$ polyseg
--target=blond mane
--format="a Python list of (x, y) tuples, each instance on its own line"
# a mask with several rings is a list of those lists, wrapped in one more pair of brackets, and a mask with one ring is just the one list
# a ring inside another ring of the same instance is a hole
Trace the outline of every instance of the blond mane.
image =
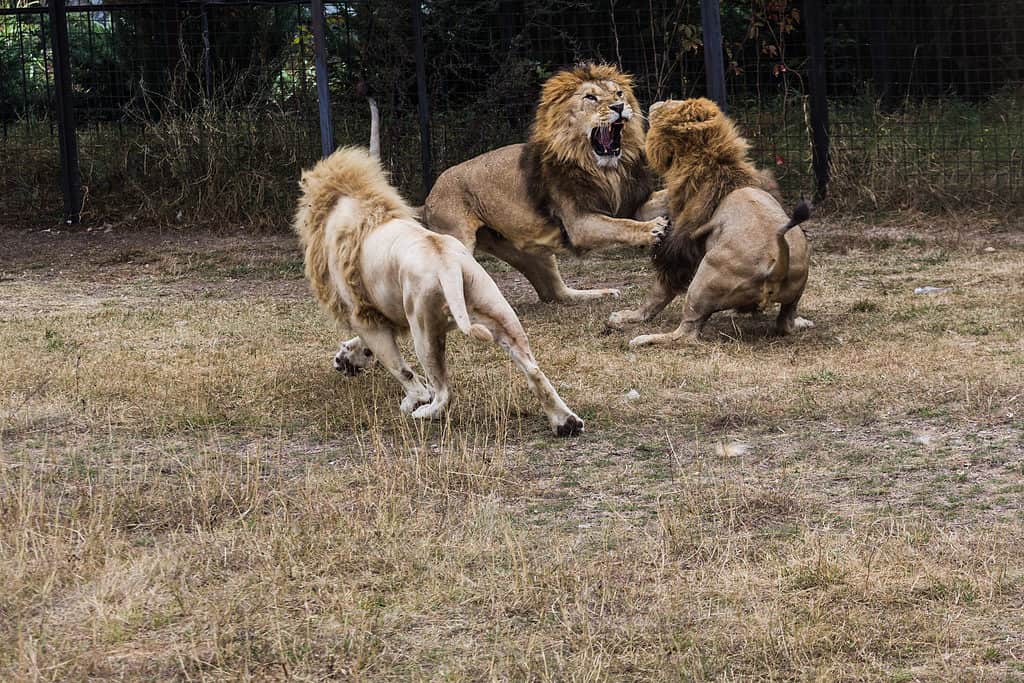
[[(339, 149), (302, 174), (300, 185), (302, 192), (293, 226), (305, 250), (305, 273), (315, 297), (336, 320), (345, 321), (348, 317), (347, 308), (332, 283), (329, 268), (329, 250), (335, 250), (341, 255), (342, 275), (354, 299), (351, 315), (365, 321), (381, 324), (388, 322), (369, 302), (360, 267), (362, 246), (368, 235), (379, 226), (391, 220), (413, 218), (413, 211), (389, 183), (387, 175), (378, 161), (363, 148), (347, 147)], [(356, 200), (360, 206), (358, 218), (348, 223), (339, 222), (333, 231), (334, 241), (327, 243), (327, 222), (339, 201), (347, 197)]]

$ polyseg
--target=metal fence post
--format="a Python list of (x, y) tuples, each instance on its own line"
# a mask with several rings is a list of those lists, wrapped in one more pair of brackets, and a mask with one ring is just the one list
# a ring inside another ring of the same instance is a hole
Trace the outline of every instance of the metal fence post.
[(701, 0), (701, 17), (704, 47), (704, 55), (708, 96), (724, 111), (726, 110), (726, 95), (724, 75), (724, 67), (719, 0)]
[(417, 89), (419, 120), (421, 144), (421, 159), (424, 197), (429, 193), (433, 183), (431, 152), (430, 119), (428, 94), (426, 78), (425, 55), (422, 10), (420, 0), (412, 0), (412, 16), (415, 45), (415, 50)]
[(325, 18), (323, 0), (311, 0), (311, 18), (314, 47), (314, 54), (319, 110), (322, 156), (329, 156), (334, 150), (334, 139), (331, 119), (330, 96), (328, 85), (328, 75), (326, 59), (326, 41)]
[(53, 58), (54, 86), (61, 170), (61, 180), (64, 202), (64, 219), (67, 224), (77, 224), (80, 220), (82, 205), (81, 181), (71, 83), (68, 31), (65, 0), (50, 0), (49, 9)]
[(208, 7), (208, 0), (201, 0), (200, 5), (201, 29), (203, 50), (204, 96), (208, 103), (212, 98), (212, 84), (211, 49), (209, 28)]
[(808, 47), (810, 99), (810, 117), (812, 140), (812, 164), (816, 182), (816, 199), (823, 200), (827, 195), (827, 188), (829, 180), (829, 138), (824, 46), (824, 27), (822, 13), (822, 0), (804, 0), (804, 25)]

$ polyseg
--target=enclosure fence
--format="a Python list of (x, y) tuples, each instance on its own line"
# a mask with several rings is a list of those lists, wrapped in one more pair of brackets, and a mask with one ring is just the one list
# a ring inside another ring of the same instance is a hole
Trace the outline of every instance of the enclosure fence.
[(370, 114), (353, 87), (362, 80), (373, 90), (382, 110), (382, 157), (395, 182), (414, 201), (422, 200), (437, 173), (474, 155), (526, 138), (541, 83), (560, 68), (584, 59), (612, 62), (633, 75), (642, 107), (667, 97), (711, 96), (724, 105), (750, 139), (755, 162), (773, 169), (788, 197), (817, 196), (840, 208), (917, 206), (921, 208), (1020, 203), (1024, 182), (1024, 1), (740, 0), (443, 0), (322, 2), (318, 0), (50, 0), (0, 0), (0, 216), (10, 224), (30, 226), (58, 218), (96, 222), (154, 221), (185, 225), (226, 221), (265, 226), (286, 225), (296, 197), (299, 172), (336, 145), (367, 144)]

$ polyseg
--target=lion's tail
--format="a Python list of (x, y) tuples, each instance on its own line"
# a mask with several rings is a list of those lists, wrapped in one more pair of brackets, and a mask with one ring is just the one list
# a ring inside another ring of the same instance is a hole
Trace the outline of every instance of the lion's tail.
[(778, 228), (776, 234), (778, 256), (769, 276), (769, 280), (782, 280), (788, 272), (789, 266), (789, 247), (785, 237), (787, 232), (810, 218), (810, 205), (806, 200), (801, 200), (794, 209), (789, 222)]
[[(346, 308), (331, 280), (330, 263), (335, 260), (354, 299), (353, 316), (372, 319), (380, 315), (370, 303), (360, 270), (361, 247), (367, 236), (380, 225), (390, 220), (412, 217), (412, 211), (389, 182), (379, 162), (364, 149), (355, 147), (340, 148), (317, 164), (314, 168), (303, 173), (300, 184), (302, 192), (293, 224), (305, 250), (305, 272), (314, 293), (323, 306), (338, 320), (346, 319)], [(339, 212), (332, 218), (332, 213), (340, 201), (347, 198), (354, 200), (356, 205), (353, 211)], [(328, 230), (328, 220), (335, 221)]]
[(468, 312), (465, 299), (463, 274), (461, 268), (456, 264), (440, 270), (439, 278), (440, 284), (452, 317), (460, 331), (467, 335), (483, 341), (493, 341), (493, 337), (489, 330), (482, 325), (471, 322)]
[(787, 232), (810, 218), (811, 206), (806, 200), (801, 200), (794, 209), (789, 222), (779, 227), (776, 232), (777, 254), (775, 261), (769, 271), (762, 289), (761, 307), (766, 309), (777, 293), (777, 289), (788, 274), (790, 258), (789, 246), (786, 240)]
[(791, 229), (801, 224), (810, 218), (811, 210), (810, 204), (805, 200), (801, 200), (794, 209), (789, 222), (779, 228), (777, 233), (780, 237), (785, 235)]

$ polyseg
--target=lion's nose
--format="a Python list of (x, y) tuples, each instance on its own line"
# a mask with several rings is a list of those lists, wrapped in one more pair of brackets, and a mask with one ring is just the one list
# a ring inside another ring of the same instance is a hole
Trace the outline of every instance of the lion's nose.
[(610, 109), (618, 114), (622, 115), (624, 108), (624, 103), (619, 103), (610, 105)]

